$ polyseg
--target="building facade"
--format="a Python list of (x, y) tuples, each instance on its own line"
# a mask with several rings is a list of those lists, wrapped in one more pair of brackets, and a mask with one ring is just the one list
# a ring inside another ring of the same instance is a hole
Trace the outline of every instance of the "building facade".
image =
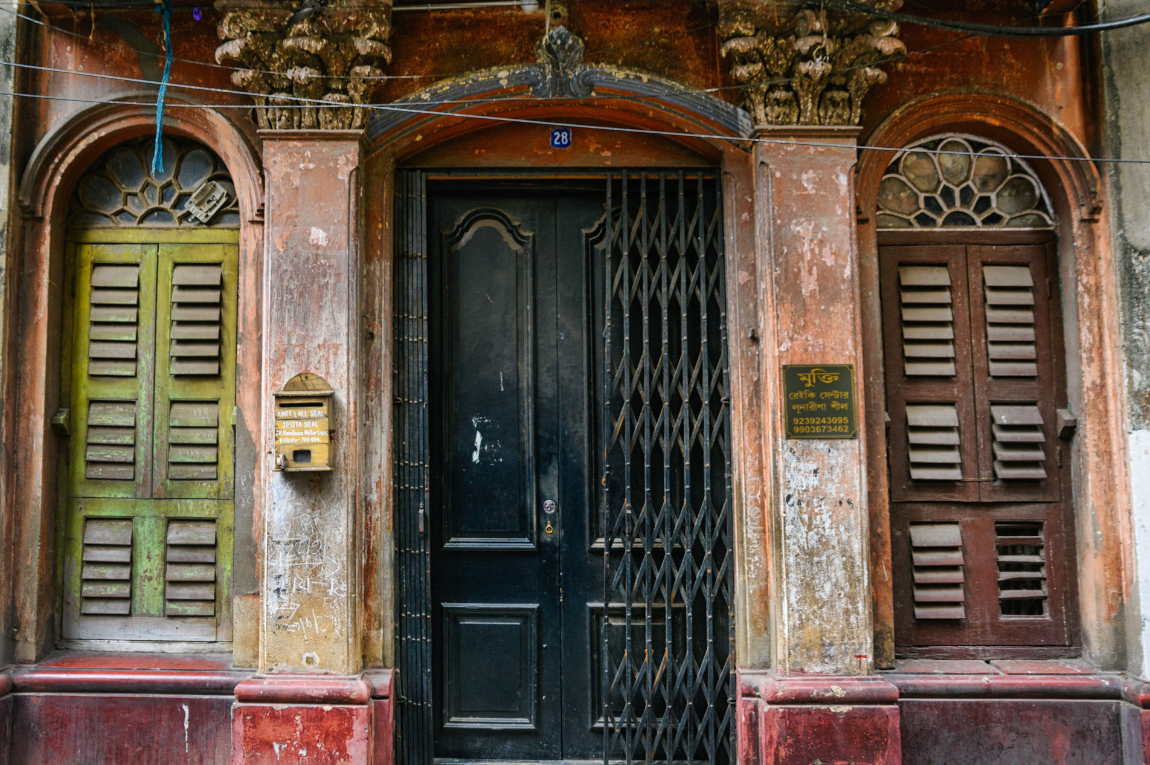
[[(951, 4), (661, 0), (438, 3), (219, 0), (213, 8), (183, 4), (19, 3), (0, 17), (0, 45), (11, 81), (0, 112), (9, 163), (2, 316), (3, 464), (0, 756), (14, 763), (404, 763), (572, 760), (735, 763), (1138, 763), (1150, 761), (1145, 619), (1144, 310), (1142, 165), (1107, 159), (1150, 159), (1143, 136), (1145, 25), (1087, 34), (1073, 28), (1136, 16), (1138, 3), (992, 1)], [(971, 24), (1025, 29), (991, 35)]]

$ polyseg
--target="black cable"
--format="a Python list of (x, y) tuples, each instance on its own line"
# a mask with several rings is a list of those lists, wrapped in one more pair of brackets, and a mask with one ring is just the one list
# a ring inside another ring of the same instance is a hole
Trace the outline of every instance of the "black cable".
[(1043, 38), (1081, 35), (1130, 27), (1150, 22), (1150, 13), (1113, 21), (1068, 27), (1018, 27), (951, 21), (877, 9), (855, 0), (802, 0), (802, 6), (821, 9), (825, 8), (890, 20), (953, 31), (985, 36), (1004, 37), (1032, 37)]

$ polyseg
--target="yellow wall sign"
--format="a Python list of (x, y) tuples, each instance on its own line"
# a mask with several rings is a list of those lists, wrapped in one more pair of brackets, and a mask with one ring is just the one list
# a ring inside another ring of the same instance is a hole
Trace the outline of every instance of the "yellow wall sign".
[(783, 372), (786, 439), (857, 439), (854, 374), (853, 365), (783, 365)]

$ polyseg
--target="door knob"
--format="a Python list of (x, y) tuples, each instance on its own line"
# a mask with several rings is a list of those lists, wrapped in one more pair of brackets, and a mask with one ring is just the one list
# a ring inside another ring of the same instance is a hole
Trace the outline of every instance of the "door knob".
[(554, 513), (556, 509), (555, 502), (551, 500), (546, 500), (543, 504), (543, 508), (545, 513), (550, 514)]

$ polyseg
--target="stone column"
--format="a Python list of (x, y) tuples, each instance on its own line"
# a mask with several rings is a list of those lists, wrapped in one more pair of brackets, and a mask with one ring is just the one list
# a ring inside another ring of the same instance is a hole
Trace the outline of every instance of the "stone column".
[[(284, 751), (344, 751), (350, 763), (367, 763), (371, 726), (370, 705), (373, 683), (357, 674), (361, 668), (355, 519), (358, 489), (357, 431), (359, 223), (358, 171), (361, 158), (360, 131), (265, 131), (263, 149), (266, 183), (263, 359), (263, 458), (267, 460), (264, 517), (260, 675), (240, 684), (233, 719), (234, 763), (278, 762)], [(273, 472), (274, 392), (302, 371), (318, 374), (334, 389), (332, 450), (333, 464), (331, 472)]]
[(266, 490), (263, 593), (264, 608), (260, 660), (261, 672), (323, 671), (349, 675), (361, 669), (357, 611), (354, 522), (356, 497), (356, 364), (358, 260), (357, 174), (360, 158), (360, 133), (339, 131), (266, 132), (264, 142), (266, 185), (264, 391), (266, 456), (271, 459), (274, 393), (300, 372), (312, 372), (324, 378), (335, 392), (333, 411), (333, 469), (329, 472), (270, 472)]
[(774, 762), (777, 745), (802, 754), (802, 761), (848, 761), (895, 764), (901, 761), (896, 688), (871, 674), (873, 632), (868, 567), (868, 530), (864, 431), (860, 426), (857, 438), (837, 440), (787, 440), (783, 420), (782, 365), (855, 365), (857, 421), (866, 417), (858, 385), (862, 355), (856, 237), (854, 168), (857, 127), (784, 126), (758, 129), (756, 190), (764, 293), (764, 378), (768, 381), (765, 428), (774, 447), (768, 471), (773, 603), (773, 672), (740, 672), (740, 721), (744, 761)]

